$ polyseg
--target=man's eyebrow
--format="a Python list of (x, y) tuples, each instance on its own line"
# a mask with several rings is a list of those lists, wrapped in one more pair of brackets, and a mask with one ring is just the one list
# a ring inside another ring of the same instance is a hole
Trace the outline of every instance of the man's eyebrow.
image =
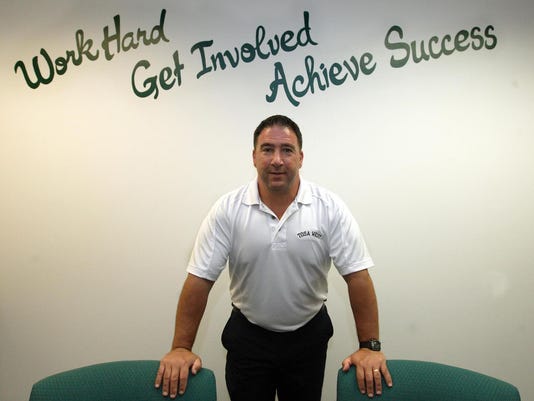
[[(272, 143), (266, 142), (260, 144), (260, 148), (269, 147), (275, 147), (276, 145)], [(296, 149), (296, 147), (294, 144), (288, 143), (283, 143), (278, 146), (283, 147), (288, 147), (294, 149)]]

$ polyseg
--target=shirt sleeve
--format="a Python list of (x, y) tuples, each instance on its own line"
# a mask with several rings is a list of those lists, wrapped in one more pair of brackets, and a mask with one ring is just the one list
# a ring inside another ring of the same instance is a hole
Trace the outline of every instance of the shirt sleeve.
[(375, 265), (370, 255), (358, 224), (348, 208), (341, 199), (334, 197), (334, 202), (336, 206), (332, 209), (332, 217), (330, 225), (330, 256), (335, 267), (341, 275), (345, 275), (369, 268)]
[(216, 280), (224, 269), (227, 263), (231, 242), (231, 229), (230, 222), (224, 207), (225, 203), (223, 198), (216, 202), (201, 224), (187, 268), (187, 272), (199, 277), (212, 281)]

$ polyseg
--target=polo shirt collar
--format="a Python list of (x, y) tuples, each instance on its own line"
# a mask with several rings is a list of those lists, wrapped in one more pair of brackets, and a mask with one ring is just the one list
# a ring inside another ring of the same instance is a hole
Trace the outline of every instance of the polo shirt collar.
[[(259, 194), (257, 178), (249, 183), (243, 200), (243, 203), (247, 205), (259, 205), (261, 202)], [(296, 202), (302, 204), (310, 204), (312, 201), (312, 194), (311, 187), (309, 182), (301, 178), (300, 183), (299, 190), (296, 197)]]

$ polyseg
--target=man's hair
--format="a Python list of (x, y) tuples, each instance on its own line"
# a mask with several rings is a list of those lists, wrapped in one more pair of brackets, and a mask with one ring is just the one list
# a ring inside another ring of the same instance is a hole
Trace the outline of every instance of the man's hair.
[(288, 117), (283, 115), (274, 115), (267, 118), (260, 123), (254, 132), (254, 136), (253, 141), (254, 148), (256, 148), (257, 141), (259, 136), (264, 129), (277, 125), (282, 127), (286, 127), (290, 129), (295, 133), (300, 149), (302, 149), (303, 140), (302, 139), (302, 135), (300, 129), (296, 123)]

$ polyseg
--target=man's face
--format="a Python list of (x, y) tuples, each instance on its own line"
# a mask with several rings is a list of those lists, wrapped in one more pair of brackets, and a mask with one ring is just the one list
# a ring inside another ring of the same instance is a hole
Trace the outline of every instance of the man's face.
[(263, 129), (257, 139), (257, 143), (253, 152), (253, 161), (258, 173), (259, 182), (260, 188), (275, 193), (288, 193), (292, 190), (298, 189), (299, 182), (298, 178), (303, 159), (303, 153), (298, 144), (298, 141), (295, 133), (287, 127), (282, 127), (277, 125)]

